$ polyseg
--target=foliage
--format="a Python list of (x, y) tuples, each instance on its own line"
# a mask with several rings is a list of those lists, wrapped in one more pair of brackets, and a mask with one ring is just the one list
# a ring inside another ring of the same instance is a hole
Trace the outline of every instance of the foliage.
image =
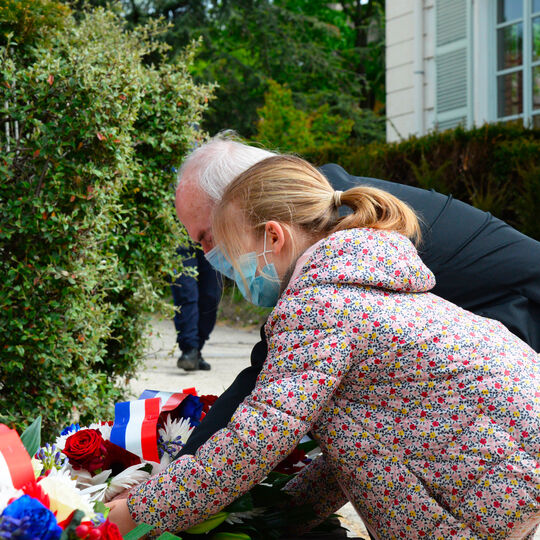
[(197, 65), (200, 76), (207, 80), (216, 80), (219, 84), (216, 101), (212, 105), (205, 125), (213, 132), (225, 126), (234, 128), (245, 136), (253, 135), (258, 118), (257, 110), (263, 103), (269, 80), (288, 85), (292, 92), (296, 103), (303, 109), (317, 108), (323, 104), (334, 105), (341, 94), (349, 95), (357, 102), (361, 96), (360, 84), (354, 71), (350, 69), (340, 51), (338, 43), (341, 38), (338, 27), (321, 21), (315, 16), (303, 13), (294, 2), (272, 2), (267, 0), (235, 2), (228, 10), (214, 9), (210, 15), (212, 24), (204, 34), (205, 48)]
[(274, 81), (270, 81), (269, 88), (265, 95), (265, 105), (258, 110), (259, 118), (256, 139), (265, 146), (277, 148), (283, 152), (300, 152), (304, 149), (311, 148), (324, 144), (334, 145), (346, 143), (353, 125), (353, 120), (329, 114), (329, 108), (327, 104), (321, 106), (309, 113), (294, 107), (291, 90), (283, 87)]
[(61, 28), (67, 15), (71, 12), (68, 7), (56, 1), (50, 0), (43, 0), (39, 2), (32, 0), (2, 0), (0, 7), (0, 45), (5, 46), (10, 40), (10, 36), (15, 36), (18, 48), (24, 48), (34, 42), (38, 36), (43, 40), (56, 28)]
[(536, 213), (540, 203), (540, 169), (537, 163), (537, 157), (540, 153), (540, 130), (524, 128), (520, 123), (501, 124), (491, 124), (469, 130), (458, 128), (440, 133), (432, 133), (420, 138), (413, 137), (398, 143), (375, 143), (364, 146), (340, 146), (316, 148), (303, 152), (306, 158), (320, 165), (331, 162), (340, 163), (350, 174), (375, 177), (451, 194), (455, 197), (490, 212), (540, 241), (540, 230)]
[[(258, 118), (257, 109), (263, 106), (265, 93), (271, 80), (291, 89), (294, 106), (308, 114), (326, 104), (329, 114), (354, 120), (351, 138), (364, 142), (384, 139), (384, 124), (374, 112), (381, 113), (384, 108), (384, 1), (372, 0), (366, 3), (354, 0), (330, 3), (322, 0), (239, 0), (234, 2), (187, 0), (123, 0), (122, 4), (127, 18), (133, 24), (162, 15), (173, 24), (165, 37), (173, 55), (191, 39), (203, 36), (203, 47), (194, 65), (194, 73), (198, 80), (215, 81), (218, 85), (216, 95), (202, 124), (211, 134), (230, 127), (249, 139), (256, 133)], [(368, 127), (366, 131), (366, 115), (363, 111), (370, 111)], [(91, 0), (98, 4), (104, 0)]]
[[(161, 62), (157, 68), (142, 61), (149, 54), (165, 55), (155, 23), (129, 32), (118, 16), (101, 8), (76, 20), (67, 15), (59, 27), (51, 28), (48, 43), (37, 40), (23, 50), (18, 47), (18, 36), (14, 33), (9, 46), (0, 48), (0, 95), (2, 126), (0, 157), (0, 273), (4, 278), (0, 296), (0, 380), (2, 421), (20, 428), (27, 419), (42, 414), (47, 420), (44, 433), (51, 433), (57, 423), (64, 424), (75, 412), (83, 422), (109, 415), (108, 407), (117, 400), (122, 390), (117, 377), (129, 378), (134, 372), (144, 347), (145, 312), (157, 306), (167, 276), (171, 273), (176, 244), (184, 239), (176, 225), (173, 208), (175, 178), (172, 168), (200, 134), (191, 126), (200, 120), (210, 88), (195, 85), (188, 73), (196, 47), (191, 47), (173, 63)], [(34, 0), (36, 17), (49, 0)]]

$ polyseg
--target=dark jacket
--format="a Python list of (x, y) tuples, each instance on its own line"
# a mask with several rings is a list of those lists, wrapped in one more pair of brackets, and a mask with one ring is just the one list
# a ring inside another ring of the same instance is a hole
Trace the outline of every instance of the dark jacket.
[[(358, 184), (370, 185), (391, 193), (409, 204), (419, 216), (422, 222), (423, 239), (418, 251), (423, 261), (435, 275), (436, 285), (432, 292), (474, 313), (500, 321), (535, 350), (540, 353), (540, 243), (526, 236), (489, 214), (448, 196), (436, 192), (376, 179), (351, 176), (339, 165), (329, 164), (320, 168), (335, 189), (344, 191)], [(237, 406), (252, 390), (267, 353), (265, 337), (261, 330), (261, 342), (255, 345), (251, 355), (251, 366), (241, 372), (229, 388), (221, 395), (203, 421), (194, 431), (180, 455), (191, 454), (215, 432), (226, 426)]]

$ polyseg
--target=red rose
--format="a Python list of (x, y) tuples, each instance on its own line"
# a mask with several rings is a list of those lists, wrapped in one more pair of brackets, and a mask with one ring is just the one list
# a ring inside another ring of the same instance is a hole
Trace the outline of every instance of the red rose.
[(76, 469), (86, 469), (92, 474), (96, 471), (103, 468), (106, 455), (106, 449), (105, 442), (100, 431), (92, 429), (82, 429), (68, 437), (63, 452), (68, 458), (71, 465)]
[[(293, 474), (297, 472), (302, 469), (305, 464), (309, 461), (304, 451), (296, 447), (290, 454), (275, 467), (274, 471), (289, 475)], [(302, 466), (297, 464), (302, 463)]]
[(111, 469), (113, 477), (114, 476), (131, 466), (141, 463), (141, 459), (136, 455), (121, 447), (109, 441), (105, 440), (104, 443), (106, 451), (105, 459), (103, 465), (103, 469)]
[(101, 531), (101, 535), (100, 540), (122, 540), (122, 536), (117, 525), (111, 522), (108, 519), (98, 527), (98, 530)]
[(203, 404), (203, 412), (207, 413), (210, 408), (215, 402), (218, 398), (218, 396), (214, 395), (204, 395), (199, 397), (200, 400)]

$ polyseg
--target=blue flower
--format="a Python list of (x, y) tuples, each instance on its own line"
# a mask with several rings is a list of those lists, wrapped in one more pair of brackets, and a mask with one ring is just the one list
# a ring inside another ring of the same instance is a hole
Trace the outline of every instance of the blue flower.
[(62, 436), (79, 431), (81, 429), (79, 424), (78, 423), (76, 424), (72, 424), (69, 426), (63, 429), (60, 434)]
[(0, 538), (4, 538), (17, 537), (18, 540), (58, 540), (62, 533), (62, 528), (58, 525), (55, 515), (39, 501), (27, 495), (23, 495), (6, 507), (0, 516)]
[(178, 410), (178, 414), (180, 417), (189, 419), (192, 426), (196, 426), (200, 424), (200, 419), (203, 408), (203, 404), (199, 398), (199, 397), (190, 394), (183, 400)]
[(55, 444), (50, 445), (48, 442), (43, 448), (42, 446), (34, 456), (42, 462), (44, 470), (55, 469), (60, 470), (63, 466), (67, 464), (68, 460), (67, 458), (60, 450)]

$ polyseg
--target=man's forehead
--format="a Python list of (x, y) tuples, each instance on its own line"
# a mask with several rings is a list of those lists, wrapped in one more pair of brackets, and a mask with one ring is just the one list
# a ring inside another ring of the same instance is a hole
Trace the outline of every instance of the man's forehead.
[(177, 215), (179, 219), (185, 227), (193, 241), (200, 242), (210, 233), (211, 225), (211, 215), (214, 204), (207, 194), (194, 184), (189, 182), (179, 184), (176, 193), (176, 207)]

